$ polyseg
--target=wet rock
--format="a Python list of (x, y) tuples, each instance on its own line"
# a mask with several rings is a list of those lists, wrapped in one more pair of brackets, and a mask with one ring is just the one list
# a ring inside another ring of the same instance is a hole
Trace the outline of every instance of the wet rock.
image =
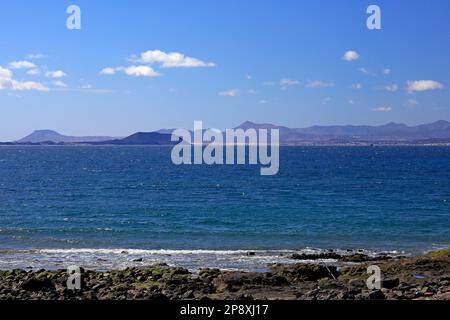
[(332, 252), (325, 252), (327, 253), (308, 254), (304, 253), (298, 254), (294, 254), (290, 256), (291, 259), (298, 260), (310, 260), (329, 259), (340, 259), (343, 257), (342, 256), (336, 253)]
[(180, 298), (183, 299), (191, 299), (195, 297), (194, 294), (193, 290), (189, 290), (184, 293), (180, 295)]
[(354, 253), (356, 254), (347, 255), (342, 257), (342, 261), (345, 262), (361, 263), (366, 262), (380, 261), (384, 261), (393, 259), (393, 257), (386, 255), (381, 255), (371, 256), (361, 253)]
[(367, 285), (365, 281), (361, 279), (351, 279), (348, 284), (348, 286), (349, 288), (355, 290), (353, 289), (358, 289), (360, 290), (367, 287)]
[(203, 269), (200, 269), (199, 274), (200, 277), (203, 278), (212, 280), (213, 279), (217, 278), (221, 273), (222, 272), (218, 269), (212, 269), (207, 268)]
[(93, 292), (94, 291), (98, 291), (98, 290), (107, 286), (107, 283), (105, 282), (101, 282), (96, 284), (92, 287)]
[(385, 278), (387, 279), (383, 279), (382, 283), (382, 287), (388, 289), (392, 289), (398, 287), (400, 284), (400, 282), (399, 278)]
[(145, 297), (145, 299), (152, 300), (168, 300), (169, 298), (165, 295), (160, 292), (151, 292), (150, 294)]
[(384, 300), (385, 298), (385, 297), (384, 293), (380, 290), (377, 290), (370, 292), (369, 295), (368, 294), (370, 300)]
[(252, 275), (240, 272), (225, 272), (218, 277), (213, 280), (214, 284), (218, 290), (234, 292), (239, 290), (242, 287), (247, 284), (251, 284), (252, 280), (251, 279)]
[(33, 278), (23, 282), (20, 286), (20, 288), (26, 291), (37, 292), (41, 291), (46, 289), (53, 288), (52, 280), (48, 279), (37, 279)]
[[(110, 300), (141, 299), (145, 300), (156, 299), (249, 299), (254, 297), (258, 299), (291, 299), (295, 298), (312, 300), (385, 299), (450, 299), (450, 251), (437, 254), (429, 254), (423, 257), (385, 260), (377, 263), (387, 277), (381, 290), (368, 291), (366, 284), (368, 262), (342, 268), (338, 271), (336, 267), (326, 267), (322, 264), (314, 265), (310, 264), (282, 265), (274, 266), (270, 272), (240, 272), (222, 271), (215, 269), (201, 269), (198, 274), (191, 274), (188, 270), (181, 268), (173, 268), (163, 264), (146, 267), (104, 272), (88, 271), (84, 273), (82, 290), (74, 291), (66, 289), (67, 270), (50, 271), (40, 270), (35, 272), (22, 270), (0, 271), (0, 300), (24, 299), (85, 300), (106, 299)], [(418, 274), (425, 276), (419, 280), (413, 276)]]
[(253, 296), (248, 294), (240, 294), (242, 295), (236, 296), (234, 300), (247, 301), (251, 301), (255, 300)]
[(358, 254), (347, 255), (349, 256), (344, 256), (342, 259), (342, 261), (347, 262), (359, 262), (359, 263), (363, 262), (370, 261), (370, 257), (364, 254), (356, 253)]
[(278, 275), (274, 275), (270, 274), (263, 277), (261, 282), (263, 285), (270, 286), (275, 286), (275, 287), (287, 285), (289, 284), (289, 282), (285, 277)]
[(322, 265), (302, 264), (299, 264), (291, 266), (284, 266), (280, 267), (278, 266), (273, 268), (273, 273), (283, 277), (290, 281), (298, 282), (301, 281), (315, 281), (324, 278), (329, 278), (338, 277), (339, 273), (336, 267), (332, 266), (326, 267)]

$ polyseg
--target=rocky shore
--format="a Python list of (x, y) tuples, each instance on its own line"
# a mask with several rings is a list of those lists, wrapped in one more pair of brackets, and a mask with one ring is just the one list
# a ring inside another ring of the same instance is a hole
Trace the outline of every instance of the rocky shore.
[[(297, 264), (271, 266), (270, 272), (258, 273), (204, 269), (192, 273), (185, 269), (160, 265), (116, 271), (100, 272), (87, 270), (82, 273), (82, 290), (68, 290), (67, 285), (68, 274), (66, 270), (52, 271), (41, 270), (37, 271), (14, 270), (10, 271), (0, 271), (0, 300), (65, 300), (74, 299), (78, 300), (143, 299), (149, 300), (174, 299), (227, 299), (232, 300), (275, 299), (292, 300), (296, 299), (309, 300), (322, 300), (413, 299), (450, 299), (450, 249), (427, 253), (419, 257), (400, 257), (394, 258), (385, 256), (371, 257), (356, 254), (351, 256), (340, 256), (333, 253), (313, 256), (309, 255), (295, 255), (290, 258), (298, 260)], [(372, 265), (378, 266), (382, 273), (382, 282), (381, 289), (368, 290), (366, 282), (369, 276), (366, 269)], [(322, 259), (338, 259), (335, 265), (325, 265)], [(317, 260), (314, 264), (301, 262), (304, 260)]]

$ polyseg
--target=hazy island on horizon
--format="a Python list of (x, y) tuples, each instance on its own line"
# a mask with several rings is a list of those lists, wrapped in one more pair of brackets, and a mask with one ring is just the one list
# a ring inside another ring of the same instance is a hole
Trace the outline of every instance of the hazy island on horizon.
[[(358, 144), (371, 144), (375, 143), (386, 144), (415, 144), (419, 145), (432, 144), (446, 145), (450, 144), (450, 121), (440, 120), (432, 123), (414, 126), (410, 126), (400, 123), (390, 123), (378, 126), (360, 125), (346, 125), (314, 126), (303, 128), (291, 128), (268, 123), (262, 124), (246, 121), (234, 129), (278, 129), (280, 133), (280, 143), (284, 145), (327, 144), (333, 145)], [(171, 138), (172, 129), (162, 129), (151, 132), (138, 132), (126, 137), (96, 136), (68, 136), (52, 130), (37, 130), (23, 138), (16, 141), (0, 143), (4, 145), (51, 144), (85, 144), (118, 145), (173, 145)]]

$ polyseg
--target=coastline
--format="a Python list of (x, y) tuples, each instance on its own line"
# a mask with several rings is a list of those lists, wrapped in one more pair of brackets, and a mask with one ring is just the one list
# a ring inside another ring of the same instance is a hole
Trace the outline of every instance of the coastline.
[(198, 270), (204, 268), (218, 269), (226, 271), (261, 272), (269, 272), (272, 265), (291, 265), (299, 262), (312, 264), (319, 263), (341, 266), (353, 262), (351, 257), (363, 257), (367, 260), (404, 257), (420, 255), (428, 251), (418, 250), (414, 251), (392, 250), (344, 249), (324, 249), (307, 247), (300, 249), (225, 249), (221, 250), (213, 249), (148, 249), (92, 248), (16, 249), (0, 249), (0, 270), (24, 269), (29, 271), (66, 269), (70, 265), (77, 265), (87, 270), (98, 271), (123, 270), (127, 268), (139, 268), (159, 264), (164, 264), (184, 268), (194, 273)]
[[(367, 147), (369, 148), (384, 147), (450, 147), (450, 141), (440, 142), (400, 142), (396, 141), (392, 142), (369, 142), (349, 143), (319, 143), (315, 142), (299, 143), (280, 143), (279, 147), (347, 147)], [(162, 147), (173, 148), (173, 145), (169, 144), (104, 144), (82, 143), (24, 143), (4, 142), (0, 142), (0, 147)], [(209, 145), (205, 143), (204, 146)], [(226, 146), (229, 144), (223, 144)]]
[[(344, 256), (340, 256), (332, 251), (315, 254), (300, 253), (289, 257), (296, 262), (288, 265), (280, 264), (272, 265), (269, 271), (261, 272), (227, 271), (216, 269), (199, 269), (196, 273), (180, 267), (172, 267), (162, 264), (108, 271), (97, 271), (85, 270), (82, 276), (82, 290), (67, 290), (67, 270), (49, 271), (45, 270), (31, 271), (20, 270), (0, 271), (0, 300), (98, 300), (126, 300), (130, 299), (157, 300), (173, 299), (178, 300), (224, 299), (229, 300), (239, 299), (328, 300), (406, 299), (450, 299), (450, 249), (437, 251), (433, 251), (417, 257), (393, 257), (385, 255), (371, 256), (356, 253)], [(368, 277), (367, 268), (372, 265), (378, 266), (382, 273), (382, 288), (378, 290), (368, 290), (366, 283)], [(326, 259), (334, 259), (336, 263), (322, 263)]]

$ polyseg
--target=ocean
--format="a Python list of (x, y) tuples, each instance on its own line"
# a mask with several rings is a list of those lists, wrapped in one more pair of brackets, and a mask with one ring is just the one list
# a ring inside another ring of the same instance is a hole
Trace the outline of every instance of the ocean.
[(282, 147), (280, 151), (280, 170), (277, 176), (260, 176), (260, 165), (173, 165), (170, 157), (171, 147), (154, 146), (0, 146), (0, 269), (26, 268), (31, 269), (48, 268), (53, 269), (76, 265), (98, 269), (122, 268), (162, 262), (192, 269), (203, 267), (217, 267), (225, 269), (262, 270), (272, 263), (292, 263), (289, 254), (301, 251), (342, 250), (363, 250), (367, 252), (389, 252), (403, 254), (418, 254), (428, 250), (450, 247), (450, 147)]

